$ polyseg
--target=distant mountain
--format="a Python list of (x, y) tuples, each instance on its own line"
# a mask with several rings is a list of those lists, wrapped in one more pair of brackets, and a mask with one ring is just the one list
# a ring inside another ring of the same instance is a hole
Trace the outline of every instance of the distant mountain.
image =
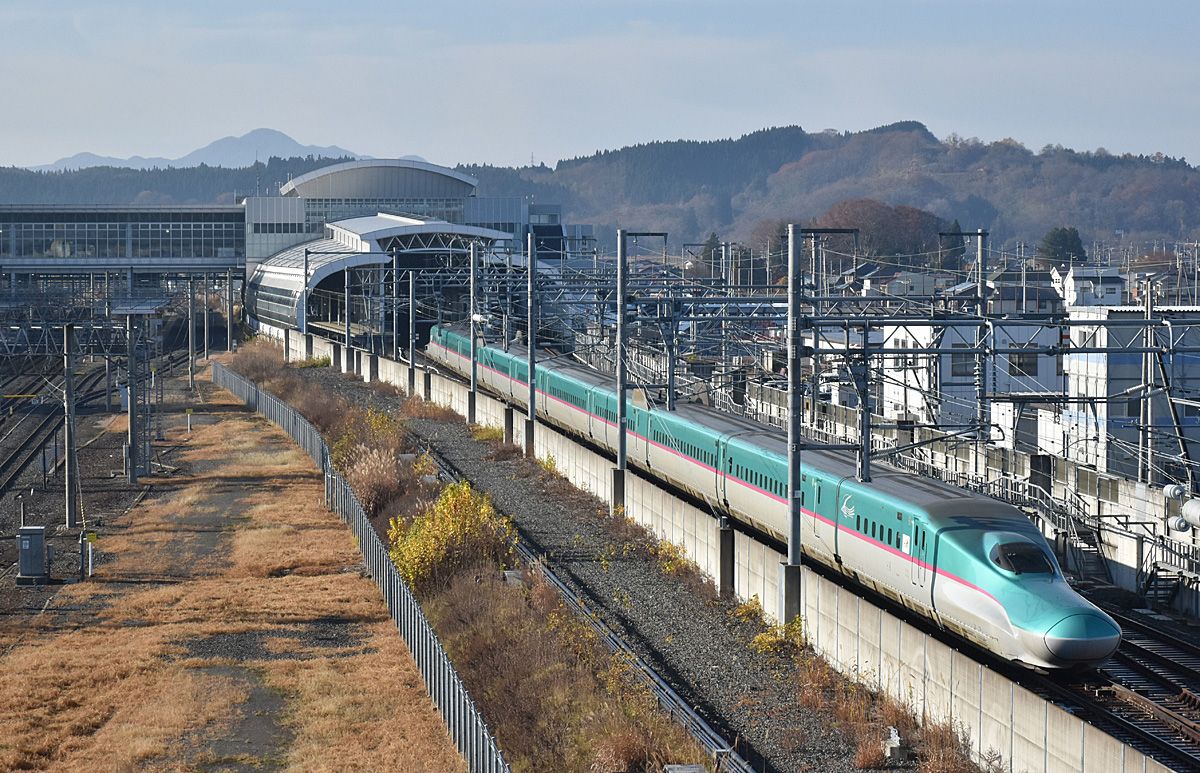
[(239, 137), (225, 137), (176, 159), (135, 156), (128, 158), (107, 157), (84, 152), (41, 166), (29, 167), (34, 171), (55, 171), (74, 170), (103, 166), (139, 169), (196, 167), (202, 164), (215, 167), (238, 168), (252, 166), (256, 161), (264, 161), (272, 157), (283, 158), (300, 158), (311, 156), (318, 158), (367, 158), (351, 151), (335, 146), (302, 145), (284, 133), (273, 129), (259, 128)]
[(1105, 150), (1077, 151), (1051, 144), (1036, 152), (1009, 138), (989, 143), (951, 135), (942, 141), (917, 121), (904, 121), (861, 132), (806, 132), (798, 126), (763, 129), (732, 140), (654, 142), (562, 161), (555, 167), (461, 167), (480, 179), (480, 194), (499, 192), (561, 203), (569, 221), (594, 224), (602, 247), (612, 250), (616, 228), (669, 232), (672, 245), (704, 240), (711, 231), (759, 250), (770, 240), (777, 246), (780, 222), (811, 224), (841, 201), (867, 199), (924, 210), (966, 229), (988, 228), (993, 246), (1036, 245), (1051, 227), (1076, 226), (1086, 242), (1165, 239), (1189, 242), (1200, 240), (1200, 169), (1160, 153), (1112, 155)]
[[(777, 250), (781, 222), (811, 225), (841, 202), (864, 199), (922, 210), (968, 230), (989, 229), (991, 246), (1036, 245), (1052, 227), (1076, 226), (1091, 253), (1093, 241), (1200, 241), (1200, 168), (1164, 155), (1111, 154), (1103, 149), (1076, 151), (1052, 144), (1035, 151), (1010, 138), (988, 143), (952, 135), (940, 140), (918, 121), (904, 121), (861, 132), (805, 132), (799, 125), (765, 129), (735, 139), (662, 141), (596, 153), (556, 164), (515, 168), (474, 165), (458, 167), (479, 179), (479, 194), (527, 196), (539, 202), (562, 204), (567, 222), (594, 224), (602, 250), (613, 249), (616, 228), (669, 232), (672, 249), (714, 233), (760, 251), (768, 242)], [(159, 161), (160, 169), (92, 167), (74, 171), (33, 171), (0, 167), (0, 204), (41, 203), (173, 204), (231, 201), (247, 193), (274, 191), (286, 180), (333, 162), (320, 154), (350, 154), (337, 148), (301, 147), (277, 132), (259, 130), (239, 139), (222, 140), (168, 164), (205, 166), (166, 169), (162, 159), (133, 159), (142, 163)], [(270, 145), (280, 138), (292, 145)]]

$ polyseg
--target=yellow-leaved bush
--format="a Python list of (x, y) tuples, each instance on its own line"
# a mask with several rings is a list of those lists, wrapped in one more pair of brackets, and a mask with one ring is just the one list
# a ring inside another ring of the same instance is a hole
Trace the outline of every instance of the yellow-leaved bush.
[(435, 502), (409, 522), (396, 518), (391, 519), (388, 535), (390, 556), (404, 578), (414, 590), (421, 591), (438, 585), (462, 567), (475, 565), (502, 566), (510, 564), (516, 538), (515, 529), (510, 519), (496, 512), (488, 496), (473, 489), (468, 481), (450, 484), (442, 491)]

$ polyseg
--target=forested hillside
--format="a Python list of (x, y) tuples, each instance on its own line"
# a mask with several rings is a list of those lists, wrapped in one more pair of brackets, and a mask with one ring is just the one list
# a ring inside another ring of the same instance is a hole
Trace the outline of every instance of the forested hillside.
[(352, 159), (305, 158), (273, 159), (243, 168), (228, 168), (203, 165), (180, 168), (159, 168), (142, 170), (120, 167), (92, 167), (75, 171), (49, 171), (37, 172), (15, 167), (0, 168), (0, 204), (65, 204), (144, 205), (234, 203), (235, 197), (276, 191), (281, 184), (294, 177), (333, 163)]
[[(969, 230), (982, 227), (991, 230), (995, 244), (1036, 243), (1055, 226), (1076, 226), (1085, 242), (1112, 240), (1119, 230), (1127, 240), (1200, 240), (1200, 172), (1184, 161), (1162, 156), (1112, 155), (1102, 149), (1082, 153), (1052, 145), (1035, 152), (1010, 139), (989, 143), (953, 136), (941, 141), (918, 122), (901, 122), (869, 131), (808, 133), (796, 126), (760, 130), (735, 140), (655, 142), (563, 161), (556, 166), (513, 168), (467, 165), (459, 168), (480, 178), (480, 195), (527, 195), (538, 201), (562, 203), (569, 221), (595, 224), (603, 245), (610, 248), (616, 227), (669, 231), (673, 245), (703, 240), (710, 232), (755, 245), (776, 232), (779, 221), (813, 223), (842, 201), (865, 199), (923, 210)], [(288, 178), (332, 162), (325, 160), (272, 158), (268, 163), (242, 169), (205, 168), (138, 170), (106, 168), (50, 173), (0, 168), (0, 203), (201, 203), (233, 200), (234, 195), (273, 190)]]

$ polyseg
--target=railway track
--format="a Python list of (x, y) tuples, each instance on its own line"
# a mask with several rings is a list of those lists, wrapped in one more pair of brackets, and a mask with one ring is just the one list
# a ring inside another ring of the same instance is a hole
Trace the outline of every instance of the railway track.
[[(1126, 636), (1119, 651), (1105, 668), (1082, 679), (1047, 676), (981, 657), (983, 661), (1029, 689), (1089, 722), (1118, 740), (1178, 770), (1200, 770), (1200, 647), (1168, 635), (1115, 610), (1107, 609), (1124, 628)], [(457, 373), (438, 367), (442, 375), (466, 383)], [(432, 363), (421, 354), (417, 361), (427, 368)]]
[[(64, 425), (65, 417), (61, 411), (53, 407), (43, 415), (30, 412), (21, 422), (32, 416), (40, 416), (40, 420), (27, 432), (19, 436), (16, 441), (0, 461), (0, 493), (8, 491), (22, 472), (38, 455), (49, 440)], [(103, 371), (94, 371), (81, 378), (78, 384), (79, 394), (76, 401), (77, 405), (82, 405), (103, 395), (105, 391), (93, 389), (103, 377)], [(11, 438), (21, 428), (19, 424), (10, 429), (4, 440)]]

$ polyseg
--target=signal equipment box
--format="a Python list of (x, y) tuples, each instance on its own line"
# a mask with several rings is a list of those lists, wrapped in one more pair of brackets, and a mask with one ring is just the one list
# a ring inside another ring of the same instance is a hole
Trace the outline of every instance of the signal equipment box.
[(45, 584), (49, 582), (44, 526), (24, 526), (19, 528), (17, 536), (18, 560), (18, 574), (16, 581), (18, 585), (28, 585)]

